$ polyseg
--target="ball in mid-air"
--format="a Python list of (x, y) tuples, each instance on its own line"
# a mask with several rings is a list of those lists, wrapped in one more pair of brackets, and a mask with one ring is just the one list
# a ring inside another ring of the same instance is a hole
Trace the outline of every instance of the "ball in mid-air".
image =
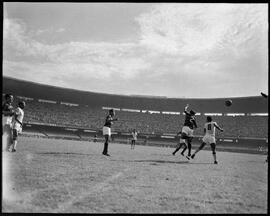
[(225, 103), (226, 106), (231, 106), (232, 104), (232, 100), (226, 100)]

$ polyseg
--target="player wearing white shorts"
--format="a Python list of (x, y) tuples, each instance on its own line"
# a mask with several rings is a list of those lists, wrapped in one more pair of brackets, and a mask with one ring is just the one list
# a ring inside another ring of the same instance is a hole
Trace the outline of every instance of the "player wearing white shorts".
[(6, 94), (4, 103), (2, 105), (2, 144), (3, 150), (8, 151), (9, 148), (12, 142), (12, 117), (14, 114), (13, 106), (12, 105), (13, 99), (13, 95), (9, 94)]
[(132, 149), (136, 148), (135, 147), (135, 141), (136, 143), (138, 133), (137, 132), (135, 128), (132, 132), (131, 148)]
[(12, 152), (16, 152), (17, 143), (18, 139), (18, 135), (22, 133), (22, 129), (23, 123), (24, 113), (23, 109), (25, 108), (25, 103), (24, 101), (20, 101), (18, 104), (18, 106), (15, 110), (14, 112), (15, 114), (12, 121), (12, 125), (13, 131), (12, 135), (13, 141), (12, 145), (11, 145), (9, 150)]
[(205, 135), (204, 136), (202, 142), (203, 140), (203, 142), (199, 148), (192, 154), (191, 158), (194, 159), (195, 155), (201, 150), (203, 149), (206, 144), (210, 144), (211, 147), (214, 160), (215, 165), (216, 164), (218, 163), (216, 159), (216, 150), (215, 152), (216, 146), (215, 132), (215, 128), (216, 128), (222, 132), (223, 132), (223, 129), (218, 126), (217, 123), (212, 121), (212, 117), (211, 116), (207, 116), (207, 122), (205, 123), (204, 130)]
[(105, 138), (104, 148), (102, 154), (107, 156), (111, 156), (108, 153), (108, 145), (109, 139), (111, 136), (111, 126), (113, 123), (113, 121), (117, 121), (119, 119), (115, 118), (115, 119), (113, 118), (115, 114), (115, 111), (112, 109), (109, 110), (109, 114), (106, 118), (105, 123), (103, 127), (103, 134)]
[[(191, 142), (193, 138), (193, 131), (196, 127), (197, 129), (197, 125), (195, 117), (196, 112), (192, 110), (191, 109), (189, 113), (187, 110), (189, 106), (188, 104), (187, 104), (184, 110), (185, 115), (185, 120), (184, 125), (182, 129), (181, 138), (186, 140), (188, 149), (188, 154), (187, 159), (191, 159), (189, 158), (191, 155)], [(184, 153), (186, 149), (184, 149), (181, 154), (184, 155)]]
[(174, 152), (171, 154), (176, 155), (174, 154), (180, 150), (183, 145), (184, 147), (184, 148), (182, 152), (181, 151), (181, 155), (185, 156), (184, 155), (183, 151), (184, 152), (187, 148), (187, 146), (184, 138), (183, 140), (181, 137), (182, 132), (181, 131), (177, 133), (176, 136), (180, 135), (180, 137), (179, 141), (176, 146), (176, 148)]

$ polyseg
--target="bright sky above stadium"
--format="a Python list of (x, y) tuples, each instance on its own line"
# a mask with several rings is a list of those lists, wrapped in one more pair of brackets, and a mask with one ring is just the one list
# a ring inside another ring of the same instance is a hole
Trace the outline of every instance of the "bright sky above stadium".
[(211, 98), (253, 96), (258, 95), (262, 92), (268, 93), (268, 4), (174, 3), (38, 3), (4, 2), (3, 36), (3, 75), (34, 82), (87, 91), (128, 95), (142, 95), (163, 96), (177, 98)]

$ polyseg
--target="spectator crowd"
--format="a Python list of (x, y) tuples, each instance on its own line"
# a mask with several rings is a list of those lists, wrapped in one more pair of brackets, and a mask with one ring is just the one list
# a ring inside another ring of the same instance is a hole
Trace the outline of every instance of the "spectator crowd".
[[(24, 123), (35, 123), (50, 124), (59, 126), (83, 128), (97, 130), (101, 130), (108, 111), (101, 108), (94, 108), (86, 106), (73, 106), (57, 103), (55, 104), (33, 100), (31, 101), (26, 101), (27, 105), (25, 109)], [(116, 111), (116, 115), (120, 121), (115, 122), (112, 128), (113, 131), (130, 132), (135, 128), (139, 133), (156, 134), (175, 134), (181, 130), (185, 116), (183, 115), (149, 113), (122, 111)], [(268, 137), (268, 116), (213, 116), (213, 120), (217, 122), (225, 130), (221, 135), (219, 131), (217, 131), (217, 135), (228, 137), (257, 137), (264, 138)], [(203, 136), (203, 127), (207, 117), (203, 115), (196, 116), (198, 127), (194, 132), (194, 135)]]

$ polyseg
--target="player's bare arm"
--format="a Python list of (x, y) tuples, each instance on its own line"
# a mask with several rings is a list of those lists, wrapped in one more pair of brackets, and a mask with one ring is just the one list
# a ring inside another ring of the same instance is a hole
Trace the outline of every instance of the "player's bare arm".
[(192, 121), (194, 125), (195, 128), (199, 128), (197, 126), (196, 120), (194, 118)]
[(189, 106), (189, 105), (188, 103), (184, 109), (184, 111), (186, 114), (190, 114), (189, 113), (187, 110)]
[(221, 128), (216, 124), (214, 124), (215, 127), (222, 132), (223, 132), (223, 129)]

